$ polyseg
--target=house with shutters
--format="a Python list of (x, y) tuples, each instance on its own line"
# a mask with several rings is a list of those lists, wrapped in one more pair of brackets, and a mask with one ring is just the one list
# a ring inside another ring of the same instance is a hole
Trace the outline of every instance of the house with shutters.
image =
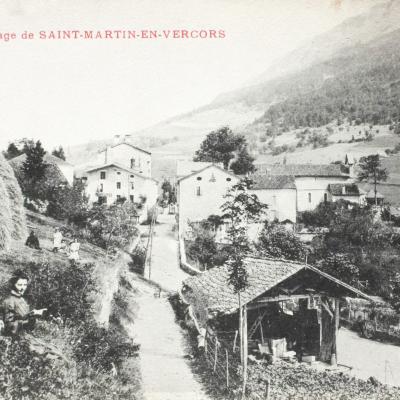
[(153, 179), (138, 173), (136, 171), (116, 162), (108, 163), (88, 168), (83, 174), (82, 179), (86, 184), (86, 193), (89, 197), (89, 203), (111, 204), (122, 201), (127, 201), (134, 203), (143, 204), (145, 211), (151, 208), (157, 203), (158, 191), (158, 183)]

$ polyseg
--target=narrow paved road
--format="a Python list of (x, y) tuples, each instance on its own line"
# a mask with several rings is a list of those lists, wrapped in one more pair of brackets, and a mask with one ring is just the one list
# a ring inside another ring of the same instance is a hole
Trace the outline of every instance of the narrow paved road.
[(338, 363), (354, 367), (350, 374), (362, 379), (367, 379), (372, 376), (376, 378), (382, 383), (398, 386), (400, 383), (400, 347), (393, 345), (379, 342), (359, 337), (358, 333), (341, 328), (338, 335)]
[[(139, 311), (132, 329), (132, 335), (141, 346), (140, 359), (144, 398), (148, 400), (209, 400), (190, 368), (185, 356), (188, 352), (183, 331), (175, 321), (175, 316), (166, 296), (156, 297), (159, 292), (143, 282), (136, 282), (135, 286), (140, 292), (139, 297), (135, 299), (139, 304)], [(151, 279), (164, 288), (170, 291), (176, 291), (181, 285), (182, 280), (189, 276), (179, 268), (178, 257), (178, 244), (172, 229), (175, 223), (175, 216), (161, 215), (156, 226), (153, 244), (152, 258)]]

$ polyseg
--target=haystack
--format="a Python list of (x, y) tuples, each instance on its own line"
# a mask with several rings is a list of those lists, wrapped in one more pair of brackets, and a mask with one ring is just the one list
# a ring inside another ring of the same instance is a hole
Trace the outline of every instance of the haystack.
[(1, 204), (0, 211), (0, 250), (7, 250), (9, 247), (13, 239), (18, 240), (23, 240), (27, 237), (26, 219), (23, 204), (23, 197), (19, 186), (13, 171), (11, 167), (0, 153), (0, 200)]

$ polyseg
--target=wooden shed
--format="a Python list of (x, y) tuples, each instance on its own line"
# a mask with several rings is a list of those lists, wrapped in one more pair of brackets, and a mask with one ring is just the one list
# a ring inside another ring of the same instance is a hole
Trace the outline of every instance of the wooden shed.
[[(245, 258), (245, 263), (248, 276), (248, 286), (239, 296), (228, 283), (229, 273), (229, 266), (216, 267), (184, 281), (182, 291), (184, 298), (191, 306), (194, 315), (202, 328), (210, 326), (220, 335), (237, 336), (237, 329), (241, 334), (243, 347), (251, 350), (279, 339), (284, 339), (288, 350), (295, 351), (298, 357), (313, 356), (322, 362), (331, 362), (337, 359), (336, 339), (339, 326), (340, 300), (346, 297), (361, 298), (372, 301), (370, 297), (357, 289), (309, 265), (280, 259)], [(241, 327), (237, 328), (239, 320), (243, 321)]]

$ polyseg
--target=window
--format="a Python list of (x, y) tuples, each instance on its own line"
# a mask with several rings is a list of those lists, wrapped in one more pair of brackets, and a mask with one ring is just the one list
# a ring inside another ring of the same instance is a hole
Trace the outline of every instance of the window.
[(121, 182), (117, 182), (116, 185), (117, 189), (121, 189)]
[(134, 203), (134, 195), (130, 195), (130, 202), (133, 203)]
[(119, 202), (121, 200), (121, 196), (119, 195), (117, 195), (116, 198), (117, 198), (117, 202)]
[(118, 170), (117, 175), (120, 175), (122, 173), (119, 171)]
[(328, 198), (327, 197), (327, 193), (324, 193), (324, 202), (327, 203)]
[(196, 190), (196, 194), (197, 196), (201, 196), (201, 190), (200, 186), (197, 186)]
[(131, 158), (130, 163), (130, 167), (132, 170), (135, 166), (136, 162), (135, 163), (135, 158)]
[(226, 181), (230, 182), (231, 180), (231, 178), (229, 176), (227, 179), (226, 177)]
[(131, 182), (131, 190), (134, 190), (134, 184), (135, 183)]
[(308, 202), (311, 203), (311, 193), (308, 193)]
[(104, 188), (102, 182), (100, 185), (99, 192), (103, 192)]
[(197, 180), (200, 181), (202, 180), (202, 177), (197, 177)]
[(106, 172), (105, 171), (101, 171), (100, 174), (100, 178), (101, 180), (105, 180), (106, 178)]

